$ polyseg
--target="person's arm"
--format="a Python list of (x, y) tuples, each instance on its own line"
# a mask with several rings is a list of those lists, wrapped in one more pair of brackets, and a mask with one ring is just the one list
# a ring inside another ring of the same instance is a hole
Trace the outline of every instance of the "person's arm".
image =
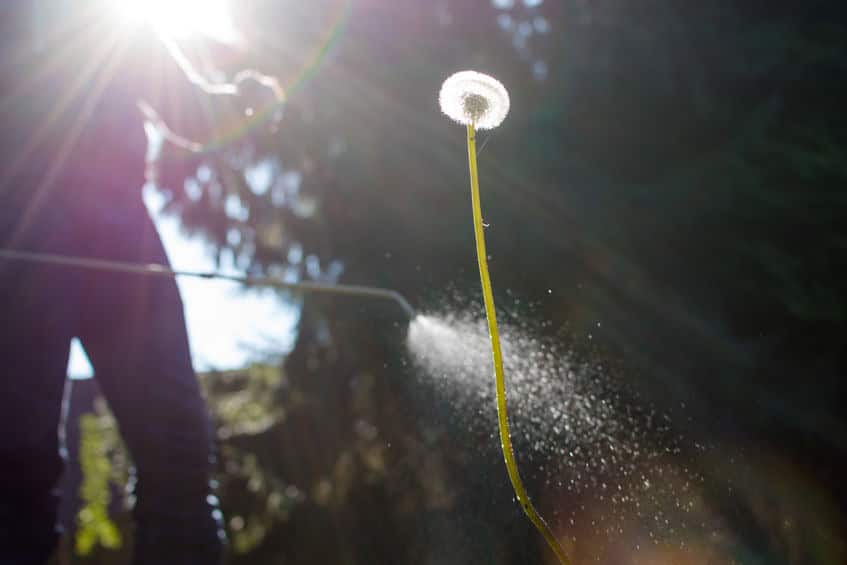
[(171, 144), (189, 151), (200, 149), (216, 136), (216, 132), (226, 131), (236, 126), (236, 122), (244, 119), (244, 111), (257, 102), (265, 104), (281, 104), (285, 94), (276, 79), (253, 70), (241, 70), (228, 82), (213, 82), (196, 69), (177, 42), (151, 33), (148, 42), (152, 39), (153, 44), (137, 63), (143, 69), (139, 81), (143, 86), (139, 90), (140, 106), (148, 119), (156, 124)]
[(160, 40), (172, 59), (177, 65), (186, 78), (195, 86), (207, 94), (213, 95), (234, 96), (238, 94), (238, 88), (236, 84), (232, 83), (215, 83), (211, 82), (197, 71), (175, 41), (164, 36), (160, 36)]

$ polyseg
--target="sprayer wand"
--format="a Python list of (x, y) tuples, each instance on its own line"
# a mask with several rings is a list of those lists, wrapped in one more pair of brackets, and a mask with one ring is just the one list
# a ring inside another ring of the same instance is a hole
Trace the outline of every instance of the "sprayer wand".
[(7, 249), (0, 249), (0, 258), (35, 263), (58, 265), (101, 271), (118, 272), (147, 276), (155, 276), (172, 278), (181, 276), (214, 280), (227, 280), (253, 286), (264, 286), (301, 292), (333, 294), (391, 300), (398, 304), (410, 320), (416, 316), (416, 311), (406, 299), (399, 292), (389, 289), (357, 285), (336, 284), (313, 282), (290, 283), (277, 278), (264, 276), (258, 277), (226, 274), (213, 271), (196, 271), (174, 270), (164, 265), (153, 263), (145, 264), (72, 256)]

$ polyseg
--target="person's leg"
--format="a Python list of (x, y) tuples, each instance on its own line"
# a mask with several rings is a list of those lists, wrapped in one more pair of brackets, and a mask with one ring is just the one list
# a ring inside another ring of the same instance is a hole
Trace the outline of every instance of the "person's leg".
[[(13, 330), (22, 332), (10, 337), (7, 326), (0, 333), (0, 362), (2, 366), (0, 380), (0, 563), (13, 563), (21, 565), (42, 565), (54, 550), (58, 541), (56, 521), (59, 500), (55, 487), (61, 475), (62, 461), (59, 452), (58, 435), (59, 415), (69, 341), (52, 338), (40, 339), (32, 326), (25, 328), (19, 322)], [(27, 335), (36, 339), (24, 342)]]
[[(58, 428), (70, 341), (76, 314), (78, 278), (63, 268), (0, 260), (0, 390), (0, 564), (40, 565), (46, 562), (58, 543), (56, 518), (59, 500), (55, 488), (62, 471), (62, 459), (59, 452)], [(73, 239), (61, 219), (61, 209), (39, 214), (31, 229), (19, 234), (19, 247), (34, 251), (61, 253)], [(0, 212), (0, 245), (5, 245), (9, 236), (17, 227), (16, 207), (6, 201)]]
[[(137, 478), (134, 516), (136, 520), (135, 559), (138, 564), (212, 565), (220, 559), (222, 538), (220, 518), (209, 484), (212, 460), (209, 418), (191, 363), (182, 306), (175, 280), (114, 273), (91, 273), (86, 284), (86, 316), (81, 337), (95, 370), (96, 377), (117, 420), (136, 467)], [(155, 229), (140, 201), (120, 201), (98, 211), (97, 229), (102, 231), (93, 242), (90, 255), (106, 259), (167, 264), (167, 259)]]

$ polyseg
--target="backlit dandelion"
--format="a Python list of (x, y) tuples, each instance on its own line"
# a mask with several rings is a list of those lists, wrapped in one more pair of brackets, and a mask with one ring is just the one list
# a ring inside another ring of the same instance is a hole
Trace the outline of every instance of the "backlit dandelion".
[(476, 129), (491, 129), (501, 124), (509, 111), (509, 96), (504, 86), (493, 77), (473, 71), (462, 71), (451, 76), (443, 83), (439, 96), (440, 105), (443, 112), (457, 122), (466, 126), (473, 216), (477, 255), (493, 360), (499, 431), (502, 450), (508, 475), (519, 503), (531, 522), (543, 536), (561, 563), (567, 565), (568, 560), (563, 549), (545, 521), (536, 510), (530, 500), (519, 474), (512, 445), (507, 414), (504, 370), (492, 289), (488, 269), (480, 200), (475, 135)]
[(455, 121), (463, 125), (474, 125), (475, 129), (480, 130), (492, 129), (500, 125), (508, 113), (510, 104), (508, 92), (502, 84), (491, 76), (473, 71), (461, 71), (452, 75), (443, 83), (439, 96), (439, 101), (442, 112)]

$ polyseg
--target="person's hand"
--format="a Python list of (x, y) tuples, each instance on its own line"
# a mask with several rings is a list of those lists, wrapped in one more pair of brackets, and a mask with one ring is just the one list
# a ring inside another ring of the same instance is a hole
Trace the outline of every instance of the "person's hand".
[(285, 91), (274, 76), (265, 75), (253, 70), (245, 70), (236, 74), (233, 80), (244, 114), (249, 117), (258, 112), (268, 111), (273, 113), (269, 118), (271, 124), (277, 124), (282, 117), (283, 104), (285, 100)]

